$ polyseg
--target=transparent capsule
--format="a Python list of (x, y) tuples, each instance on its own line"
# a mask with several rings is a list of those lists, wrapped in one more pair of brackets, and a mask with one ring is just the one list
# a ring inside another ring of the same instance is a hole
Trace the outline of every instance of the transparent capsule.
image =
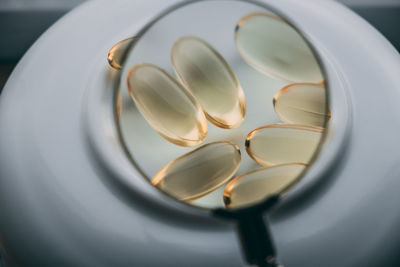
[(330, 117), (330, 113), (327, 109), (327, 105), (326, 90), (324, 86), (316, 84), (302, 83), (297, 84), (291, 84), (279, 90), (274, 97), (274, 106), (275, 110), (283, 122), (318, 126), (323, 127)]
[(259, 169), (239, 176), (230, 181), (225, 188), (223, 197), (226, 208), (242, 208), (259, 203), (274, 195), (281, 195), (293, 185), (297, 182), (307, 165), (298, 163), (286, 164)]
[(151, 182), (155, 186), (178, 199), (184, 201), (192, 201), (205, 195), (215, 190), (225, 184), (236, 172), (240, 166), (241, 154), (238, 146), (232, 143), (224, 141), (220, 141), (204, 145), (178, 158), (164, 166), (153, 178)]
[(129, 71), (127, 75), (127, 85), (129, 93), (139, 110), (150, 125), (163, 137), (172, 143), (182, 146), (193, 146), (202, 142), (206, 136), (208, 130), (207, 121), (201, 107), (191, 93), (182, 86), (174, 77), (164, 70), (154, 65), (146, 63), (142, 63), (134, 66)]
[(182, 82), (195, 96), (203, 108), (209, 121), (219, 127), (230, 129), (239, 126), (245, 117), (246, 107), (244, 94), (237, 78), (232, 69), (221, 55), (210, 45), (200, 38), (190, 36), (186, 36), (176, 41), (171, 51), (171, 58), (172, 64), (177, 75)]
[(237, 47), (244, 60), (250, 65), (261, 72), (271, 77), (293, 82), (306, 82), (319, 83), (324, 80), (317, 60), (308, 44), (302, 36), (289, 24), (279, 17), (265, 13), (251, 13), (240, 20), (236, 28), (235, 38)]
[(135, 37), (128, 38), (121, 41), (116, 44), (109, 50), (107, 58), (109, 65), (115, 69), (119, 70), (122, 69), (122, 64), (123, 58), (127, 49), (131, 46), (133, 41), (137, 40), (138, 38), (137, 36), (133, 36)]
[(318, 148), (322, 136), (323, 130), (322, 128), (309, 126), (290, 124), (273, 124), (261, 127), (254, 130), (247, 136), (246, 143), (246, 151), (251, 158), (261, 165), (268, 166), (289, 163), (308, 163), (311, 159)]

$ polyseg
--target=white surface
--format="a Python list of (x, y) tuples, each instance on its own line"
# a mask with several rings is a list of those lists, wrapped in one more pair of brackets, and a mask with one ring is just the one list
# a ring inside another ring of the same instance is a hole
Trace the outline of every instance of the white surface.
[[(176, 204), (150, 187), (130, 165), (121, 153), (112, 120), (110, 79), (116, 74), (108, 71), (104, 55), (114, 42), (137, 30), (154, 15), (154, 7), (161, 9), (174, 1), (149, 0), (139, 6), (133, 0), (105, 1), (91, 1), (66, 16), (53, 27), (34, 45), (16, 68), (0, 98), (0, 235), (8, 260), (17, 260), (24, 266), (116, 266), (243, 266), (243, 261), (233, 225), (210, 218), (208, 213)], [(398, 101), (400, 96), (399, 55), (383, 37), (364, 21), (345, 8), (329, 1), (264, 0), (287, 14), (313, 41), (327, 66), (332, 90), (332, 112), (334, 116), (329, 129), (330, 135), (311, 172), (272, 216), (272, 229), (281, 261), (288, 266), (343, 266), (389, 266), (398, 251), (400, 212), (398, 208), (400, 182), (399, 178), (400, 150), (396, 147), (400, 125)], [(110, 184), (117, 179), (130, 192), (129, 201)]]

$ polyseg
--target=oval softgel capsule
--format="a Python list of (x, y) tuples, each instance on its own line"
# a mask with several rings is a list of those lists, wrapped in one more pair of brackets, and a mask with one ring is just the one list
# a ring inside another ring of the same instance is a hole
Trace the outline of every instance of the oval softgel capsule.
[(226, 185), (223, 196), (225, 207), (234, 209), (247, 207), (261, 202), (274, 195), (280, 195), (283, 193), (298, 181), (298, 179), (305, 169), (307, 165), (297, 163), (293, 164), (284, 164), (260, 169), (249, 172), (235, 178)]
[(275, 95), (273, 101), (275, 110), (282, 121), (286, 123), (310, 125), (315, 126), (324, 127), (330, 117), (330, 113), (327, 108), (327, 97), (326, 88), (320, 84), (300, 83), (298, 84), (291, 84), (279, 90)]
[(226, 141), (221, 141), (204, 145), (172, 161), (159, 170), (152, 179), (151, 183), (163, 191), (182, 201), (192, 201), (205, 195), (215, 190), (225, 184), (236, 172), (240, 166), (241, 158), (241, 154), (237, 145)]
[(117, 70), (121, 70), (122, 68), (124, 57), (126, 52), (138, 38), (139, 37), (135, 36), (120, 41), (113, 46), (109, 51), (107, 56), (107, 60), (110, 66), (113, 68)]
[(236, 28), (235, 35), (236, 44), (240, 54), (247, 63), (259, 71), (269, 76), (292, 82), (306, 82), (319, 83), (324, 80), (317, 60), (312, 50), (304, 39), (296, 30), (296, 29), (279, 17), (266, 13), (251, 13), (241, 19)]
[(199, 38), (191, 36), (185, 36), (176, 41), (171, 51), (171, 58), (172, 64), (177, 75), (182, 82), (195, 96), (203, 108), (209, 121), (218, 127), (230, 129), (239, 126), (245, 117), (246, 109), (245, 97), (242, 89), (236, 76), (231, 68), (225, 60), (210, 44)]
[(268, 166), (289, 163), (309, 163), (317, 150), (321, 140), (324, 128), (301, 125), (289, 124), (271, 124), (255, 129), (247, 136), (246, 143), (246, 151), (251, 158), (261, 165)]
[(154, 65), (146, 63), (142, 63), (135, 66), (130, 69), (127, 75), (127, 86), (129, 93), (139, 110), (150, 125), (162, 136), (167, 140), (174, 144), (182, 146), (193, 146), (202, 142), (207, 134), (208, 128), (206, 119), (203, 110), (192, 94), (181, 85), (174, 77), (164, 70)]

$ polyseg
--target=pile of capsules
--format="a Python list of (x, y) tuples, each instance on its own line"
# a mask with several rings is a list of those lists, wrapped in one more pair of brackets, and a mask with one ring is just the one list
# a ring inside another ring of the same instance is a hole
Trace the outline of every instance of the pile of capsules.
[[(331, 117), (327, 107), (324, 79), (315, 56), (305, 40), (293, 27), (278, 17), (267, 13), (251, 13), (240, 20), (235, 29), (235, 39), (238, 50), (243, 59), (253, 68), (271, 77), (291, 82), (291, 84), (279, 90), (273, 100), (275, 110), (283, 123), (262, 126), (250, 132), (245, 141), (247, 154), (256, 162), (264, 167), (233, 178), (240, 166), (241, 154), (237, 145), (227, 141), (222, 141), (205, 144), (172, 161), (159, 170), (151, 180), (152, 184), (165, 192), (182, 201), (191, 202), (224, 186), (223, 200), (227, 208), (241, 208), (264, 200), (272, 194), (279, 194), (296, 182), (318, 148), (326, 121)], [(138, 109), (153, 129), (168, 141), (176, 145), (188, 147), (201, 144), (207, 135), (208, 129), (207, 120), (218, 127), (226, 129), (238, 128), (246, 116), (246, 103), (243, 91), (236, 75), (224, 58), (207, 42), (195, 36), (185, 36), (176, 41), (171, 50), (171, 61), (178, 80), (166, 71), (157, 66), (147, 63), (138, 64), (130, 68), (126, 80), (128, 91)], [(108, 61), (113, 68), (122, 69), (121, 58), (131, 38), (117, 43), (108, 53)]]

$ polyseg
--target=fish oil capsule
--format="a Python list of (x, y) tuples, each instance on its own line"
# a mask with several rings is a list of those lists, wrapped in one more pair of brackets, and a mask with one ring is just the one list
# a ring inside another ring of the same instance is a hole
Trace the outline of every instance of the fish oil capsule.
[(192, 201), (205, 195), (217, 189), (227, 182), (236, 172), (240, 166), (241, 156), (238, 146), (232, 143), (224, 141), (220, 141), (204, 145), (172, 161), (159, 170), (152, 180), (152, 184), (162, 190), (180, 200), (185, 201)]
[(302, 36), (289, 24), (280, 18), (276, 16), (265, 13), (251, 13), (240, 20), (236, 28), (235, 38), (237, 47), (244, 60), (250, 65), (261, 72), (271, 77), (293, 82), (306, 82), (321, 83), (324, 79), (317, 60), (308, 44)]
[(223, 197), (226, 208), (242, 208), (259, 203), (274, 195), (280, 195), (297, 182), (300, 176), (306, 168), (305, 164), (296, 163), (292, 164), (285, 164), (259, 169), (242, 175), (235, 178), (228, 183), (225, 188)]
[(182, 82), (195, 96), (203, 108), (209, 121), (218, 127), (230, 129), (239, 126), (245, 117), (246, 107), (243, 91), (236, 76), (231, 68), (222, 56), (210, 45), (200, 38), (190, 36), (186, 36), (176, 41), (171, 51), (171, 58), (172, 64), (177, 75)]
[(109, 50), (107, 58), (109, 65), (115, 69), (119, 70), (122, 69), (122, 63), (124, 55), (126, 51), (132, 44), (132, 42), (138, 39), (138, 37), (134, 36), (135, 37), (128, 38), (121, 41), (116, 44)]
[(202, 142), (206, 136), (208, 130), (207, 121), (201, 107), (191, 93), (187, 90), (171, 75), (162, 69), (154, 65), (146, 63), (142, 63), (135, 66), (130, 69), (127, 75), (127, 87), (130, 95), (136, 104), (139, 110), (150, 125), (163, 137), (172, 143), (182, 146), (193, 146)]
[(283, 122), (290, 123), (318, 126), (323, 127), (326, 122), (330, 118), (330, 114), (327, 109), (327, 105), (326, 90), (324, 86), (316, 84), (302, 83), (297, 84), (291, 84), (279, 90), (274, 97), (274, 106), (275, 110)]
[(264, 166), (268, 166), (289, 163), (308, 163), (311, 159), (316, 151), (320, 142), (322, 136), (323, 130), (322, 128), (309, 126), (290, 124), (273, 124), (261, 127), (254, 130), (247, 136), (246, 143), (246, 148), (248, 155), (258, 163)]

